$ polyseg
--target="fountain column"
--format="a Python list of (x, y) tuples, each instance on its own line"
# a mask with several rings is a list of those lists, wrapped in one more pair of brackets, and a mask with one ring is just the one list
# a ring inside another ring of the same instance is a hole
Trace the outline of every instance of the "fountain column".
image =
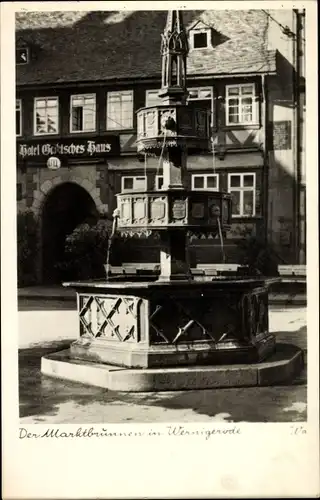
[(160, 265), (161, 270), (159, 280), (169, 280), (167, 281), (176, 280), (190, 279), (190, 269), (187, 260), (186, 237), (185, 231), (168, 230), (167, 232), (161, 235)]
[[(163, 160), (163, 190), (173, 190), (177, 192), (181, 191), (181, 199), (176, 199), (171, 209), (171, 213), (173, 220), (183, 220), (186, 216), (186, 212), (187, 208), (185, 194), (188, 189), (187, 168), (187, 147), (183, 144), (173, 148), (164, 149)], [(187, 260), (186, 228), (175, 228), (161, 233), (160, 268), (160, 280), (190, 279), (191, 273)], [(164, 127), (175, 129), (175, 120), (169, 119), (164, 122)]]

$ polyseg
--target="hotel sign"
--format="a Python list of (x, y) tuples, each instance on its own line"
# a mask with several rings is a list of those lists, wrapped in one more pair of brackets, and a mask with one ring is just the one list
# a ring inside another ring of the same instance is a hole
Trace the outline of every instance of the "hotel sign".
[(80, 138), (70, 138), (59, 140), (35, 140), (21, 141), (17, 142), (17, 155), (19, 160), (29, 160), (46, 161), (51, 157), (76, 159), (85, 158), (93, 158), (109, 156), (116, 156), (120, 154), (120, 146), (119, 137), (115, 135), (111, 135), (103, 137), (86, 139)]

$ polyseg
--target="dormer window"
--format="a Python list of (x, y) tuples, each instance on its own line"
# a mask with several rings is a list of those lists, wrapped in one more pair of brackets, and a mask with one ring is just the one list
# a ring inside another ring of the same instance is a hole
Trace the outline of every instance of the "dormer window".
[(194, 33), (193, 36), (193, 48), (196, 49), (203, 48), (207, 48), (208, 46), (208, 33), (206, 32), (201, 32), (197, 33)]
[(28, 64), (29, 62), (29, 56), (30, 58), (29, 50), (26, 46), (25, 48), (17, 48), (16, 51), (16, 64), (19, 65)]
[(189, 31), (189, 37), (190, 47), (192, 50), (201, 49), (206, 49), (212, 47), (212, 28), (201, 21), (198, 21)]

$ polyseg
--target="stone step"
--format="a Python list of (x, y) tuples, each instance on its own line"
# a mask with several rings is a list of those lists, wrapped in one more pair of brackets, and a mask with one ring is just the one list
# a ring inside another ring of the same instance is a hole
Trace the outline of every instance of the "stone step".
[(276, 351), (267, 361), (254, 364), (247, 364), (211, 366), (202, 366), (144, 369), (133, 369), (76, 360), (70, 357), (70, 351), (66, 350), (43, 356), (41, 360), (41, 372), (45, 375), (73, 381), (117, 391), (134, 392), (151, 392), (155, 391), (196, 390), (200, 389), (283, 385), (294, 382), (303, 369), (303, 358), (300, 349), (292, 345), (286, 344), (278, 344)]

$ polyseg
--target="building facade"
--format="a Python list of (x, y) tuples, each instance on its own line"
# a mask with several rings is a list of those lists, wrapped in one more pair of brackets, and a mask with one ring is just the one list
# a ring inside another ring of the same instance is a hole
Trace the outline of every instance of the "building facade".
[[(154, 176), (154, 189), (161, 189), (161, 162), (155, 158), (138, 156), (136, 149), (137, 132), (136, 113), (139, 108), (157, 103), (161, 80), (160, 41), (167, 11), (19, 13), (16, 17), (16, 69), (17, 201), (18, 212), (32, 211), (38, 222), (37, 282), (42, 283), (58, 280), (53, 270), (67, 236), (80, 222), (106, 214), (111, 218), (116, 202), (115, 193), (129, 189), (144, 190), (148, 176)], [(305, 84), (304, 65), (305, 19), (304, 12), (289, 10), (233, 10), (229, 11), (184, 11), (183, 18), (188, 31), (189, 51), (187, 66), (189, 98), (188, 105), (207, 109), (211, 133), (211, 149), (188, 157), (189, 184), (196, 189), (226, 190), (233, 194), (233, 211), (232, 228), (225, 237), (224, 250), (227, 262), (237, 262), (237, 242), (249, 231), (273, 245), (281, 263), (304, 263), (306, 238), (304, 133), (305, 115)], [(221, 261), (221, 246), (218, 240), (201, 240), (191, 242), (190, 249), (197, 261), (212, 263)], [(157, 250), (154, 241), (137, 242), (135, 259), (157, 261)]]

